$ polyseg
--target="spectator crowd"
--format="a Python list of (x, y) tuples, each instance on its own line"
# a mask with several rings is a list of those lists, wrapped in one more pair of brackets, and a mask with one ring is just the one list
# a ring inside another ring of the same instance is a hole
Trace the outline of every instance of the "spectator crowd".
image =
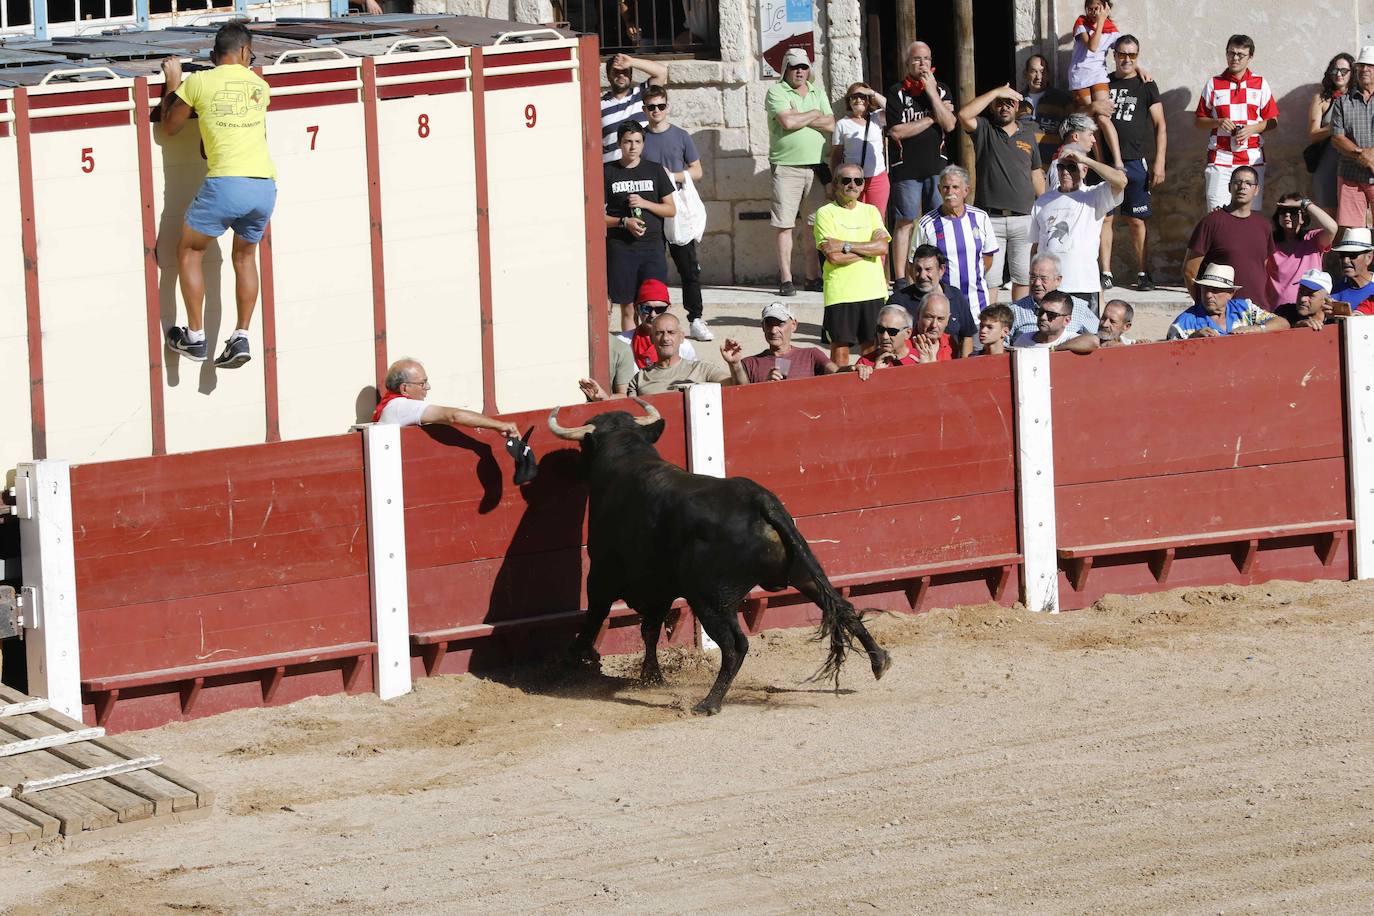
[[(701, 179), (701, 163), (689, 134), (672, 124), (665, 66), (620, 54), (607, 61), (608, 89), (601, 101), (605, 165), (608, 288), (625, 332), (612, 340), (612, 392), (589, 379), (581, 383), (588, 399), (657, 392), (689, 380), (747, 384), (848, 371), (867, 379), (877, 369), (1004, 353), (1016, 347), (1046, 347), (1082, 353), (1143, 342), (1131, 333), (1136, 312), (1112, 274), (1113, 249), (1122, 228), (1136, 291), (1154, 290), (1147, 244), (1152, 192), (1166, 182), (1167, 133), (1163, 98), (1142, 60), (1143, 40), (1112, 21), (1112, 0), (1088, 0), (1075, 23), (1067, 89), (1056, 89), (1046, 58), (1034, 54), (1024, 65), (1022, 86), (992, 86), (956, 109), (949, 87), (935, 78), (930, 46), (918, 40), (905, 50), (905, 78), (883, 92), (860, 81), (835, 102), (818, 86), (806, 49), (790, 48), (766, 97), (779, 299), (762, 310), (765, 351), (749, 356), (735, 339), (721, 344), (722, 367), (696, 358), (686, 339), (712, 340), (703, 312), (696, 245), (665, 245), (682, 279), (686, 326), (667, 311), (664, 219), (671, 217), (685, 178)], [(1180, 268), (1191, 305), (1170, 323), (1167, 340), (1321, 327), (1343, 317), (1374, 314), (1374, 241), (1368, 228), (1374, 200), (1374, 46), (1332, 58), (1308, 109), (1307, 189), (1281, 189), (1265, 213), (1265, 137), (1280, 117), (1270, 83), (1253, 69), (1257, 48), (1249, 36), (1235, 33), (1225, 42), (1220, 71), (1204, 80), (1192, 117), (1207, 139), (1197, 155), (1206, 196)], [(797, 314), (786, 302), (800, 288), (823, 293), (822, 350), (793, 344)], [(952, 160), (959, 132), (968, 134), (974, 154), (973, 175)], [(800, 237), (803, 277), (793, 278), (793, 250)]]

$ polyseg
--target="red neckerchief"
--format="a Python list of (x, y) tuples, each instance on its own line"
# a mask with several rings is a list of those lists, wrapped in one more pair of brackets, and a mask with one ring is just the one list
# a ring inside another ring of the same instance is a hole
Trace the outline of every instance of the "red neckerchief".
[[(924, 92), (924, 80), (916, 80), (908, 74), (903, 80), (902, 87), (908, 94), (913, 96)], [(932, 76), (935, 71), (934, 67), (930, 67)]]
[(654, 365), (658, 360), (657, 352), (649, 334), (637, 328), (631, 340), (633, 355), (636, 366), (641, 369)]
[(376, 407), (373, 414), (372, 419), (373, 423), (379, 422), (382, 411), (391, 400), (404, 397), (404, 395), (394, 392), (387, 392), (382, 398)]

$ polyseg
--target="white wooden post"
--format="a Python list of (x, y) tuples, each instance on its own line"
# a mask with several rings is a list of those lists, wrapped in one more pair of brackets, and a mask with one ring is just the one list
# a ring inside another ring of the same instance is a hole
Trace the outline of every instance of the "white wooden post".
[(1058, 613), (1059, 605), (1052, 421), (1052, 390), (1050, 376), (1050, 350), (1046, 348), (1015, 349), (1012, 358), (1016, 419), (1017, 462), (1016, 466), (1021, 545), (1023, 556), (1023, 600), (1028, 610)]
[[(725, 477), (725, 457), (723, 424), (722, 386), (715, 383), (698, 383), (685, 388), (685, 404), (688, 470), (693, 473), (721, 478)], [(701, 629), (699, 621), (696, 625), (699, 644), (703, 650), (718, 650), (718, 645)]]
[(1374, 579), (1374, 319), (1356, 317), (1343, 322), (1343, 333), (1347, 418), (1348, 469), (1354, 530), (1352, 540), (1354, 545), (1352, 577), (1358, 579)]
[(408, 598), (400, 427), (394, 424), (371, 424), (363, 429), (373, 636), (378, 648), (374, 661), (374, 688), (382, 700), (407, 694), (412, 688), (409, 637)]
[(54, 709), (80, 722), (82, 715), (76, 590), (70, 481), (70, 467), (67, 461), (51, 459), (20, 463), (15, 472), (15, 514), (19, 517), (22, 561), (22, 591), (29, 694), (46, 698)]

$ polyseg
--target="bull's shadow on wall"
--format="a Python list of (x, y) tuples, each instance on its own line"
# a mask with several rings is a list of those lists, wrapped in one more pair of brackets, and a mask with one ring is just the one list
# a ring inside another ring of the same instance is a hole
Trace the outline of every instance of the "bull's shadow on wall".
[[(479, 454), (477, 474), (484, 491), (478, 515), (512, 510), (511, 502), (517, 497), (521, 504), (519, 520), (503, 552), (491, 562), (500, 564), (492, 581), (482, 622), (499, 626), (492, 635), (473, 641), (468, 662), (470, 672), (502, 681), (521, 680), (549, 660), (562, 655), (578, 630), (582, 602), (584, 521), (588, 494), (578, 475), (580, 454), (537, 427), (529, 443), (538, 456), (538, 473), (534, 480), (517, 488), (511, 481), (513, 463), (507, 456), (495, 456), (493, 448), (449, 427), (430, 431), (439, 441), (473, 450)], [(528, 624), (511, 622), (544, 617)], [(465, 647), (454, 645), (450, 651), (462, 651)]]

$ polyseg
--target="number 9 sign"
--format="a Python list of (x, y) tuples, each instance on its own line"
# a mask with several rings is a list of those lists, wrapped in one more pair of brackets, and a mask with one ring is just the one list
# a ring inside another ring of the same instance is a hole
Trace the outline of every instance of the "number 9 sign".
[(535, 128), (538, 118), (536, 106), (532, 103), (526, 105), (524, 110), (525, 126), (528, 128)]

